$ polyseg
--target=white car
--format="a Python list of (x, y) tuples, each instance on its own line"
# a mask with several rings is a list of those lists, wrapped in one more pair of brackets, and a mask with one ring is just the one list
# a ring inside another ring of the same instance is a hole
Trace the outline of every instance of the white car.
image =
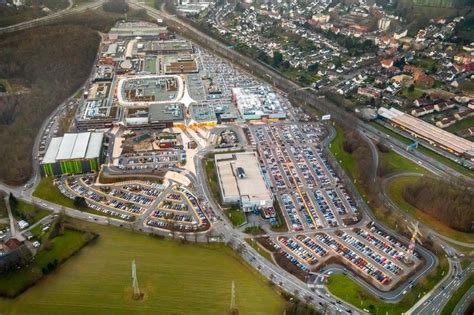
[(41, 245), (39, 241), (36, 241), (32, 243), (33, 247), (36, 248), (40, 247), (40, 245)]

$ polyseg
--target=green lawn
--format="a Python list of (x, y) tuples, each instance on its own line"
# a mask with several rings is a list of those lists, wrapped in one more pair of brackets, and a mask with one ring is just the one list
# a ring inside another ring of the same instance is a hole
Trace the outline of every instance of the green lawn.
[(327, 286), (330, 292), (336, 296), (361, 309), (366, 309), (372, 314), (379, 314), (398, 315), (407, 311), (410, 307), (416, 303), (421, 295), (430, 290), (443, 278), (443, 271), (446, 272), (449, 267), (447, 259), (442, 254), (437, 256), (440, 262), (436, 268), (425, 278), (419, 281), (406, 295), (401, 301), (395, 304), (386, 303), (371, 294), (361, 287), (356, 282), (345, 275), (337, 274), (331, 275), (328, 280)]
[(355, 160), (350, 153), (345, 152), (343, 148), (344, 138), (344, 133), (343, 129), (336, 125), (336, 136), (333, 140), (330, 145), (330, 150), (347, 175), (356, 182), (354, 184), (364, 200), (367, 201), (367, 197), (364, 189), (361, 184), (359, 168)]
[(419, 210), (404, 200), (403, 195), (404, 188), (418, 179), (418, 177), (406, 176), (404, 177), (399, 177), (394, 179), (387, 184), (387, 193), (391, 200), (400, 208), (407, 212), (411, 216), (415, 218), (434, 230), (443, 235), (458, 241), (474, 243), (474, 234), (465, 233), (454, 230), (431, 216)]
[(228, 209), (224, 210), (225, 214), (230, 220), (234, 226), (239, 226), (245, 223), (246, 221), (246, 217), (243, 211), (233, 208)]
[(25, 220), (31, 225), (39, 221), (43, 218), (50, 214), (51, 212), (29, 203), (19, 200), (18, 201), (17, 212), (15, 216), (19, 219), (23, 219)]
[[(59, 190), (53, 183), (54, 179), (50, 177), (42, 179), (38, 185), (33, 193), (33, 196), (56, 204), (63, 206), (68, 208), (77, 209), (81, 211), (106, 217), (111, 217), (118, 218), (115, 216), (109, 215), (109, 214), (92, 209), (88, 207), (79, 208), (74, 205), (74, 201), (68, 198), (62, 194)], [(134, 216), (132, 216), (132, 221), (136, 220)]]
[(208, 158), (202, 161), (205, 163), (205, 168), (207, 180), (209, 187), (214, 199), (220, 203), (220, 190), (218, 180), (216, 173), (215, 163), (213, 158)]
[(344, 132), (342, 128), (336, 126), (336, 132), (337, 132), (336, 136), (333, 140), (330, 145), (330, 150), (333, 154), (339, 163), (348, 174), (353, 178), (359, 178), (359, 173), (356, 161), (355, 161), (350, 153), (345, 152), (343, 148), (344, 138)]
[(441, 313), (443, 315), (448, 315), (453, 314), (453, 312), (456, 306), (463, 296), (474, 284), (474, 274), (471, 274), (469, 278), (466, 279), (461, 286), (457, 289), (443, 309)]
[(401, 96), (408, 99), (409, 100), (413, 101), (422, 97), (424, 91), (418, 88), (416, 88), (412, 91), (409, 91), (409, 88), (407, 87), (403, 88), (402, 88), (400, 92), (399, 92)]
[(156, 58), (147, 57), (145, 60), (145, 63), (144, 70), (151, 73), (156, 73)]
[[(126, 314), (226, 314), (230, 303), (231, 283), (235, 280), (236, 294), (236, 306), (241, 314), (282, 314), (285, 306), (285, 301), (260, 275), (246, 264), (229, 248), (222, 244), (182, 244), (176, 241), (164, 240), (108, 226), (101, 226), (85, 222), (81, 223), (100, 235), (96, 241), (82, 249), (77, 256), (72, 257), (53, 274), (46, 277), (15, 300), (0, 300), (0, 313), (19, 314), (31, 313), (33, 309), (36, 314)], [(131, 261), (136, 260), (139, 285), (144, 297), (143, 301), (133, 301), (132, 296), (131, 273)]]
[[(65, 229), (64, 234), (51, 240), (51, 249), (49, 250), (41, 249), (35, 258), (33, 262), (29, 267), (25, 267), (15, 272), (0, 276), (0, 292), (4, 294), (13, 295), (30, 285), (42, 277), (42, 268), (57, 259), (59, 263), (70, 256), (87, 242), (88, 234), (76, 231)], [(3, 314), (4, 310), (2, 306), (11, 300), (0, 300), (0, 310)]]
[(392, 150), (388, 153), (383, 153), (379, 151), (379, 165), (385, 163), (389, 166), (391, 173), (409, 172), (422, 173), (429, 173), (425, 168), (398, 154)]
[(250, 239), (245, 239), (246, 242), (255, 249), (258, 253), (269, 261), (273, 263), (274, 263), (273, 256), (273, 255), (261, 246), (258, 243), (255, 239), (252, 239), (248, 238)]

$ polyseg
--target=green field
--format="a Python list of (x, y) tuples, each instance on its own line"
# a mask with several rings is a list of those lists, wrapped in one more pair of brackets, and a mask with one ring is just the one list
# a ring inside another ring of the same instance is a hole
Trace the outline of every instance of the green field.
[[(112, 227), (95, 225), (85, 222), (81, 224), (100, 235), (98, 239), (81, 250), (78, 255), (71, 258), (51, 275), (46, 277), (15, 300), (0, 300), (0, 312), (11, 314), (86, 314), (90, 313), (101, 314), (226, 314), (230, 303), (231, 283), (235, 280), (236, 294), (236, 306), (241, 314), (282, 314), (285, 306), (285, 301), (262, 277), (245, 263), (229, 248), (222, 244), (183, 244), (169, 240), (164, 240)], [(139, 284), (145, 298), (141, 301), (134, 301), (132, 297), (131, 274), (131, 261), (136, 259)]]
[(429, 173), (426, 169), (410, 160), (403, 157), (392, 150), (386, 154), (379, 151), (379, 165), (386, 163), (389, 167), (391, 173), (409, 172), (422, 173)]
[[(42, 269), (56, 260), (59, 263), (71, 255), (83, 246), (91, 236), (89, 234), (67, 229), (65, 229), (64, 234), (56, 237), (49, 241), (50, 250), (41, 249), (30, 266), (26, 267), (14, 272), (0, 276), (0, 291), (2, 294), (15, 295), (26, 287), (32, 284), (43, 276)], [(0, 312), (4, 312), (4, 305), (9, 304), (10, 300), (0, 300)], [(45, 241), (45, 237), (42, 241)]]
[[(102, 216), (109, 217), (116, 217), (105, 213), (86, 207), (79, 208), (74, 205), (74, 201), (68, 198), (62, 194), (59, 190), (53, 183), (54, 179), (50, 177), (47, 177), (42, 179), (38, 185), (33, 193), (33, 196), (68, 208), (76, 209), (85, 212)], [(136, 219), (132, 216), (132, 221)]]
[(406, 186), (419, 179), (418, 177), (408, 176), (399, 177), (392, 180), (387, 184), (386, 191), (389, 197), (399, 208), (404, 210), (411, 216), (441, 234), (452, 239), (463, 242), (474, 243), (474, 235), (457, 231), (447, 226), (438, 220), (414, 207), (404, 200), (403, 193)]
[(330, 150), (347, 175), (354, 180), (356, 180), (354, 184), (361, 195), (363, 199), (367, 201), (367, 197), (365, 193), (365, 189), (361, 186), (360, 174), (358, 166), (356, 161), (350, 153), (344, 151), (343, 147), (344, 139), (344, 132), (342, 128), (336, 126), (336, 136), (333, 140), (330, 145)]
[(422, 97), (424, 91), (418, 88), (416, 88), (412, 91), (409, 91), (408, 87), (405, 87), (399, 92), (401, 96), (410, 100), (413, 101)]
[(152, 58), (148, 57), (145, 59), (145, 63), (144, 70), (151, 73), (156, 73), (156, 58)]
[(463, 296), (474, 284), (474, 274), (471, 274), (461, 286), (457, 289), (443, 309), (441, 313), (443, 315), (448, 315), (453, 314), (453, 312), (456, 306)]
[(206, 164), (205, 165), (206, 176), (209, 187), (214, 199), (220, 203), (220, 190), (218, 180), (218, 178), (216, 174), (216, 171), (214, 159), (210, 158), (208, 158), (202, 161)]
[(13, 213), (17, 218), (18, 219), (23, 219), (25, 220), (31, 225), (39, 221), (51, 213), (50, 211), (42, 209), (41, 208), (31, 204), (25, 202), (20, 200), (18, 200), (18, 204), (17, 209), (15, 212), (12, 208)]
[(229, 208), (231, 209), (224, 210), (226, 216), (227, 216), (234, 226), (239, 226), (245, 223), (246, 223), (246, 216), (243, 212), (243, 211), (233, 208)]
[(271, 253), (261, 246), (258, 243), (255, 239), (246, 239), (246, 242), (255, 249), (258, 253), (269, 261), (273, 263), (274, 263), (273, 257)]
[(344, 138), (344, 132), (342, 128), (336, 126), (336, 136), (333, 140), (330, 145), (330, 150), (333, 154), (339, 163), (347, 173), (349, 173), (352, 178), (358, 178), (359, 174), (356, 161), (355, 161), (350, 153), (345, 152), (343, 148)]
[(419, 281), (401, 301), (395, 304), (386, 303), (369, 293), (359, 286), (356, 282), (345, 275), (337, 274), (329, 276), (327, 286), (330, 292), (336, 296), (361, 309), (366, 309), (372, 314), (377, 314), (398, 315), (407, 311), (410, 307), (416, 303), (420, 295), (432, 289), (443, 277), (443, 271), (446, 272), (449, 267), (447, 259), (442, 255), (437, 255), (440, 262), (436, 268), (425, 278)]

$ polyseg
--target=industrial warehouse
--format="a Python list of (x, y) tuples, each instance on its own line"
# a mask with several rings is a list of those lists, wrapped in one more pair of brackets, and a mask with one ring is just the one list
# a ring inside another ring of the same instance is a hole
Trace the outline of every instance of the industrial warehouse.
[(102, 148), (104, 137), (104, 133), (94, 132), (86, 132), (82, 133), (70, 133), (66, 134), (62, 137), (58, 137), (52, 138), (48, 148), (41, 164), (41, 171), (43, 176), (55, 176), (69, 174), (73, 174), (90, 173), (98, 170), (101, 164)]
[(474, 159), (474, 143), (430, 124), (394, 108), (387, 109), (381, 107), (378, 111), (379, 115), (384, 119), (389, 121), (393, 125), (408, 132), (416, 137), (420, 138), (427, 141), (432, 145), (437, 146), (453, 154), (472, 160)]
[(239, 153), (219, 154), (215, 155), (215, 162), (218, 176), (222, 199), (224, 203), (238, 203), (244, 211), (250, 211), (257, 209), (269, 207), (273, 207), (273, 197), (261, 173), (259, 164), (255, 152), (243, 152)]

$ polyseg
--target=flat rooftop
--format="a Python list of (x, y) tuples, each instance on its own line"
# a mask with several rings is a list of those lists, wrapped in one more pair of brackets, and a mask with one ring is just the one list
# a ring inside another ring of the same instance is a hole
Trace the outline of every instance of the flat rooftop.
[(285, 118), (286, 114), (283, 109), (280, 100), (275, 92), (270, 87), (262, 85), (249, 87), (242, 87), (232, 88), (232, 97), (238, 108), (241, 114), (244, 118), (251, 117), (257, 118), (261, 116), (269, 116), (269, 118)]
[(183, 40), (169, 40), (165, 41), (149, 41), (144, 43), (143, 50), (151, 52), (164, 53), (171, 51), (172, 52), (192, 52), (193, 47), (189, 41)]
[(43, 160), (42, 164), (54, 163), (58, 161), (65, 160), (91, 159), (100, 157), (104, 133), (88, 132), (83, 133), (68, 133), (61, 137), (56, 137), (51, 140)]
[(167, 28), (159, 26), (155, 24), (147, 22), (123, 22), (119, 23), (109, 31), (109, 35), (111, 34), (119, 36), (156, 36), (160, 33), (167, 32)]
[(433, 141), (460, 154), (467, 154), (474, 157), (474, 143), (435, 126), (422, 120), (400, 111), (394, 108), (387, 109), (385, 108), (380, 108), (378, 112), (381, 116), (422, 137)]
[[(271, 193), (266, 184), (260, 169), (257, 157), (255, 152), (243, 152), (241, 153), (217, 154), (215, 157), (216, 166), (224, 199), (238, 196), (242, 200), (253, 201), (257, 202), (262, 201), (270, 201), (273, 199)], [(244, 174), (244, 176), (239, 176), (239, 174)]]
[(149, 120), (152, 124), (154, 122), (167, 121), (181, 121), (184, 119), (183, 110), (183, 106), (179, 102), (175, 104), (156, 104), (150, 105), (149, 110)]

